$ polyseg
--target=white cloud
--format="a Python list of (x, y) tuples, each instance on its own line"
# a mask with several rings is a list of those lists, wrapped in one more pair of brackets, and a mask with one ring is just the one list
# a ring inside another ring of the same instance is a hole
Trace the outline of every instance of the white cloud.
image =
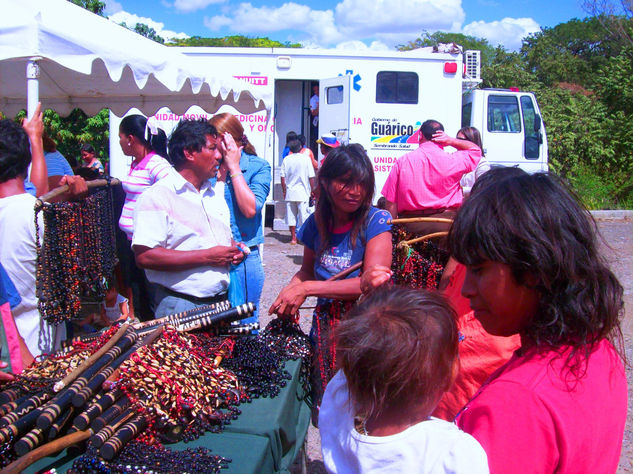
[(113, 14), (122, 10), (122, 6), (121, 3), (120, 3), (115, 0), (105, 0), (105, 5), (104, 13), (109, 16)]
[(368, 50), (379, 51), (388, 51), (393, 49), (388, 46), (380, 41), (373, 41), (369, 46), (365, 43), (361, 41), (357, 40), (349, 41), (342, 42), (336, 45), (334, 49), (341, 50), (368, 51)]
[(187, 13), (203, 9), (212, 4), (224, 3), (227, 0), (175, 0), (171, 3), (163, 1), (163, 4), (169, 7), (172, 7), (181, 12), (185, 12)]
[(315, 10), (306, 5), (288, 2), (279, 7), (256, 7), (249, 3), (242, 3), (236, 8), (224, 11), (221, 15), (205, 18), (205, 26), (216, 33), (224, 27), (231, 31), (248, 35), (268, 34), (272, 32), (301, 30), (306, 36), (297, 40), (305, 45), (319, 45), (323, 47), (356, 41), (374, 41), (372, 49), (388, 47), (417, 38), (425, 30), (431, 31), (442, 30), (458, 31), (464, 19), (464, 12), (461, 6), (461, 0), (375, 0), (371, 2), (364, 0), (343, 0), (332, 10)]
[(178, 33), (164, 28), (164, 23), (155, 21), (147, 17), (143, 17), (121, 10), (109, 16), (110, 20), (118, 24), (122, 23), (126, 23), (127, 26), (133, 28), (138, 23), (144, 23), (155, 30), (157, 34), (166, 40), (171, 39), (181, 39), (190, 37), (185, 32)]
[(505, 18), (500, 21), (495, 21), (487, 23), (483, 21), (472, 22), (463, 28), (463, 33), (472, 36), (485, 38), (494, 46), (501, 44), (507, 49), (513, 51), (517, 50), (521, 47), (522, 39), (532, 33), (540, 31), (539, 25), (531, 18)]

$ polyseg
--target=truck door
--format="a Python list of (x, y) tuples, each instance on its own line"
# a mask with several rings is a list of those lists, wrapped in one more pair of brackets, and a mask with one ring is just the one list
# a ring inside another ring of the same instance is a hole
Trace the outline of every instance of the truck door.
[[(334, 134), (341, 143), (348, 143), (350, 138), (349, 136), (350, 122), (350, 95), (351, 75), (343, 75), (333, 78), (319, 80), (319, 86), (320, 90), (319, 95), (319, 136), (327, 134)], [(323, 157), (319, 149), (319, 164)]]

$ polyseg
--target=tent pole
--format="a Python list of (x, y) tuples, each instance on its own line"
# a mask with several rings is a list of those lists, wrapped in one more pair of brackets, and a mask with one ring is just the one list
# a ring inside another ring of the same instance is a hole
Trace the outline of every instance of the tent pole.
[(38, 62), (41, 58), (39, 57), (31, 57), (27, 63), (26, 71), (27, 85), (27, 115), (29, 119), (32, 117), (39, 101), (39, 78), (40, 72)]

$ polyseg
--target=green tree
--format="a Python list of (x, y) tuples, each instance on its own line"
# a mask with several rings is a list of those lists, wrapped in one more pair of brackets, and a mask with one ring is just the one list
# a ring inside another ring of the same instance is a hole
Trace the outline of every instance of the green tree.
[[(79, 165), (80, 149), (83, 144), (89, 143), (94, 147), (98, 158), (105, 164), (109, 159), (109, 109), (103, 109), (94, 116), (90, 117), (79, 109), (74, 109), (67, 117), (63, 117), (51, 109), (45, 109), (44, 114), (44, 123), (46, 132), (57, 144), (57, 148), (67, 159), (73, 167)], [(20, 121), (27, 115), (23, 110), (15, 119)]]
[(121, 25), (145, 37), (161, 44), (165, 44), (165, 39), (158, 35), (155, 29), (146, 24), (142, 23), (138, 23), (132, 28), (128, 26), (124, 21)]
[(67, 0), (76, 5), (80, 6), (100, 16), (104, 16), (105, 2), (97, 0)]
[(173, 39), (167, 44), (171, 46), (187, 46), (228, 47), (249, 47), (270, 48), (275, 47), (298, 48), (302, 47), (299, 43), (281, 42), (264, 37), (262, 38), (255, 38), (237, 35), (231, 36), (210, 38), (195, 36), (183, 39)]
[(489, 65), (482, 66), (481, 77), (482, 75), (482, 87), (489, 88), (504, 88), (517, 87), (523, 90), (533, 90), (538, 87), (538, 83), (534, 74), (527, 70), (527, 65), (519, 53), (506, 51), (503, 47), (498, 46), (495, 50)]
[(495, 53), (495, 48), (485, 39), (458, 33), (452, 33), (439, 31), (432, 34), (426, 31), (414, 41), (410, 41), (405, 44), (398, 45), (396, 48), (400, 51), (406, 51), (429, 46), (435, 46), (441, 43), (455, 43), (463, 47), (464, 50), (479, 50), (481, 53), (481, 62), (483, 66), (489, 65)]

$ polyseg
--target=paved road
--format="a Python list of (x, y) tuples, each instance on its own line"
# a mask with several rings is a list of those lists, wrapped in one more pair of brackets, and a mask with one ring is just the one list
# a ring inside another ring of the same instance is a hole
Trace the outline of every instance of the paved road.
[[(625, 305), (626, 313), (623, 323), (624, 341), (628, 359), (633, 364), (633, 222), (629, 220), (604, 221), (599, 221), (599, 228), (605, 240), (604, 253), (623, 286), (625, 291)], [(266, 228), (266, 241), (264, 251), (264, 260), (266, 279), (261, 304), (262, 314), (261, 318), (263, 326), (271, 319), (264, 315), (281, 289), (298, 269), (301, 263), (302, 247), (289, 245), (290, 239), (288, 232), (276, 232)], [(620, 464), (618, 473), (633, 474), (633, 365), (626, 368), (629, 386), (629, 410)], [(320, 473), (325, 472), (321, 461), (320, 442), (317, 430), (311, 427), (308, 434), (307, 456), (309, 473)], [(307, 334), (311, 321), (311, 310), (306, 310), (302, 322), (302, 327)], [(293, 471), (300, 472), (296, 465)], [(305, 306), (314, 306), (308, 302)]]

